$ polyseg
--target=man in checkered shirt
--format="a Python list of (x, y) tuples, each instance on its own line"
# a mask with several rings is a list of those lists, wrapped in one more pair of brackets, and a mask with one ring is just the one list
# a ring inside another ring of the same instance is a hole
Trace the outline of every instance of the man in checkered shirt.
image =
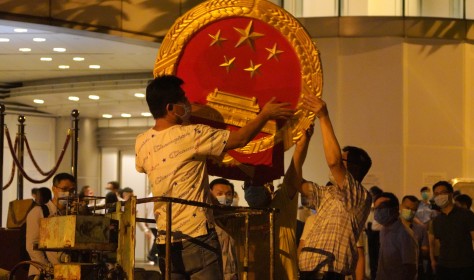
[(370, 210), (371, 197), (368, 191), (360, 184), (371, 166), (371, 160), (368, 154), (360, 148), (349, 146), (341, 150), (333, 129), (325, 102), (315, 96), (305, 96), (302, 108), (314, 112), (319, 121), (321, 129), (323, 146), (327, 163), (331, 171), (333, 186), (319, 186), (309, 182), (303, 183), (299, 190), (305, 197), (304, 202), (310, 207), (317, 210), (316, 216), (313, 223), (305, 225), (310, 228), (299, 258), (300, 279), (343, 279), (354, 272), (357, 261), (357, 242), (362, 231)]

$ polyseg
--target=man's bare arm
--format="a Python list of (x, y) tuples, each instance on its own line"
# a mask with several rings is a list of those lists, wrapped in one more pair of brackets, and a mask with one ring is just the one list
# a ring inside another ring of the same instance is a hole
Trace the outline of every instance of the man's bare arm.
[(289, 103), (275, 103), (275, 98), (273, 97), (263, 108), (256, 118), (252, 120), (243, 127), (235, 131), (231, 131), (228, 140), (224, 149), (226, 151), (238, 148), (243, 147), (255, 137), (261, 130), (269, 119), (283, 119), (287, 120), (293, 116), (294, 110), (287, 107), (291, 104)]
[(319, 121), (320, 124), (323, 142), (323, 146), (327, 163), (330, 170), (335, 179), (338, 187), (342, 188), (344, 184), (346, 172), (346, 169), (343, 163), (340, 145), (335, 135), (334, 131), (325, 102), (319, 98), (313, 95), (306, 95), (303, 100), (303, 108), (314, 112)]

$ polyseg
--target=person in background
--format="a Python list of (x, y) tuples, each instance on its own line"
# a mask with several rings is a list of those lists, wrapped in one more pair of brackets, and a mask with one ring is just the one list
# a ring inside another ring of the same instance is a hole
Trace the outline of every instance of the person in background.
[(469, 210), (471, 210), (472, 203), (472, 199), (469, 195), (465, 194), (459, 194), (455, 199), (455, 205), (458, 207), (463, 208)]
[(134, 190), (129, 187), (127, 187), (123, 189), (120, 192), (120, 197), (121, 197), (123, 201), (128, 201), (133, 195), (134, 197)]
[(383, 192), (383, 190), (377, 186), (373, 186), (369, 189), (370, 195), (371, 193), (372, 201), (371, 210), (368, 217), (366, 227), (367, 240), (369, 260), (370, 274), (370, 279), (375, 280), (377, 271), (379, 251), (380, 245), (380, 231), (382, 227), (378, 222), (374, 220), (374, 202)]
[[(219, 240), (221, 246), (223, 263), (224, 280), (238, 280), (238, 257), (236, 253), (235, 246), (235, 241), (224, 229), (219, 226), (216, 226), (216, 229)], [(209, 185), (211, 192), (212, 196), (217, 200), (219, 204), (228, 206), (232, 205), (234, 197), (234, 186), (231, 182), (223, 178), (219, 178), (212, 181)]]
[[(40, 219), (49, 216), (63, 215), (68, 201), (59, 200), (60, 197), (65, 197), (69, 196), (69, 193), (75, 191), (75, 180), (73, 176), (67, 173), (60, 173), (54, 176), (52, 190), (54, 195), (52, 199), (46, 202), (47, 198), (40, 194), (41, 201), (46, 203), (47, 212), (42, 209), (45, 207), (33, 207), (32, 210), (28, 213), (26, 225), (26, 248), (31, 260), (45, 265), (50, 264), (59, 264), (59, 256), (58, 252), (46, 251), (47, 252), (35, 250), (35, 247), (39, 241), (39, 237)], [(29, 279), (35, 279), (41, 272), (34, 266), (30, 264), (29, 273)]]
[(440, 254), (437, 262), (432, 260), (432, 266), (439, 280), (472, 280), (474, 275), (474, 252), (473, 248), (474, 232), (474, 213), (466, 209), (458, 207), (453, 203), (453, 187), (448, 181), (439, 181), (433, 185), (434, 202), (441, 208), (441, 214), (436, 217), (433, 221), (433, 235), (435, 240), (439, 240), (440, 244)]
[(419, 257), (418, 268), (418, 279), (431, 279), (431, 270), (428, 265), (429, 255), (429, 242), (427, 229), (423, 226), (419, 224), (413, 222), (416, 212), (418, 208), (419, 201), (416, 197), (411, 195), (406, 195), (408, 196), (403, 197), (402, 202), (400, 206), (400, 217), (403, 224), (412, 230), (419, 247), (419, 251), (418, 253)]
[(37, 200), (37, 196), (38, 188), (32, 188), (31, 191), (31, 196), (34, 201), (34, 202), (38, 203)]
[(413, 235), (413, 231), (406, 227), (399, 218), (399, 202), (396, 196), (392, 193), (383, 192), (375, 201), (374, 204), (375, 209), (374, 213), (374, 217), (383, 227), (380, 233), (380, 244), (379, 261), (376, 280), (417, 280), (418, 248), (418, 244)]
[(432, 211), (432, 203), (430, 202), (431, 194), (431, 190), (426, 186), (425, 186), (420, 189), (421, 198), (414, 220), (414, 222), (419, 224), (425, 226), (426, 229), (428, 229), (428, 224), (436, 215), (436, 211)]

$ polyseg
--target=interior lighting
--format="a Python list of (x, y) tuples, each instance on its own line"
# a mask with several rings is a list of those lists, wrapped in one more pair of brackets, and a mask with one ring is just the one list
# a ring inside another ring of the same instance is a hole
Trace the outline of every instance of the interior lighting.
[(44, 42), (47, 40), (44, 38), (33, 38), (33, 41), (36, 42)]
[(66, 50), (66, 48), (62, 48), (56, 47), (58, 48), (53, 48), (53, 51), (58, 52), (65, 52)]
[(122, 112), (121, 117), (126, 118), (130, 118), (131, 116), (132, 115), (127, 113), (123, 113)]
[(102, 117), (104, 118), (108, 118), (108, 119), (112, 118), (112, 115), (110, 114), (103, 114)]
[(88, 98), (92, 100), (99, 100), (100, 98), (100, 96), (96, 95), (89, 95)]
[(24, 28), (16, 28), (15, 27), (14, 32), (20, 33), (24, 33), (28, 32), (28, 30)]
[(76, 61), (83, 61), (86, 60), (82, 57), (74, 57), (73, 60)]
[(73, 101), (78, 101), (81, 99), (79, 97), (75, 96), (70, 96), (69, 95), (68, 100)]
[(141, 115), (145, 117), (150, 117), (153, 115), (149, 112), (142, 112)]
[(41, 57), (40, 60), (43, 61), (51, 61), (54, 60), (50, 57)]
[(8, 42), (11, 40), (8, 38), (0, 38), (0, 42)]
[(68, 69), (71, 67), (68, 65), (59, 65), (58, 68), (63, 69)]
[(44, 100), (40, 99), (34, 99), (33, 102), (37, 104), (44, 104)]
[(134, 94), (135, 97), (140, 98), (144, 98), (145, 96), (146, 95), (142, 93), (138, 93), (138, 92)]
[(30, 52), (31, 50), (31, 48), (19, 48), (19, 51), (24, 52)]
[(89, 65), (89, 68), (92, 69), (99, 69), (102, 67), (99, 65)]

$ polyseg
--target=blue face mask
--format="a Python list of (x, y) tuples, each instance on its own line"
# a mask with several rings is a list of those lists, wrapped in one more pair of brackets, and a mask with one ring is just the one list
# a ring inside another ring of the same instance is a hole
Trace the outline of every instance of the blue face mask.
[(389, 224), (398, 218), (398, 209), (394, 208), (376, 208), (374, 211), (374, 219), (380, 224), (384, 226)]
[(428, 200), (429, 198), (429, 193), (427, 192), (423, 192), (422, 191), (421, 196), (423, 200)]

